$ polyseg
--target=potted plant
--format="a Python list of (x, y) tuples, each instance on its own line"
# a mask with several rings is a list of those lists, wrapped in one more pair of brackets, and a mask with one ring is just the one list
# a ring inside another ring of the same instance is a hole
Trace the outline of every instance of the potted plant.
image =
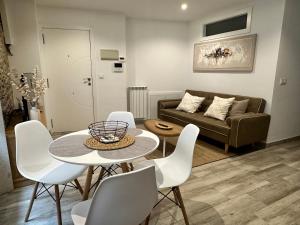
[(12, 70), (12, 71), (8, 73), (12, 86), (27, 100), (31, 107), (29, 114), (30, 119), (33, 120), (39, 120), (40, 112), (39, 108), (38, 110), (38, 105), (40, 97), (44, 95), (45, 91), (46, 87), (47, 88), (45, 79), (41, 76), (39, 68), (36, 66), (31, 74), (30, 78), (28, 77), (29, 73), (26, 73), (18, 74), (16, 70)]

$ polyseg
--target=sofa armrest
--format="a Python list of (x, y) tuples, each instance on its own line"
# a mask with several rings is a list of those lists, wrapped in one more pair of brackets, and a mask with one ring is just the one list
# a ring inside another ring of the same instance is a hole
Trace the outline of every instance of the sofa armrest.
[(270, 115), (263, 113), (245, 113), (245, 114), (229, 117), (226, 121), (231, 128), (229, 140), (229, 145), (236, 147), (236, 148), (245, 145), (254, 143), (260, 141), (265, 140), (267, 137), (270, 121)]
[(182, 99), (168, 99), (166, 100), (159, 100), (158, 103), (158, 109), (162, 109), (175, 108), (180, 104), (181, 100)]
[(157, 106), (157, 117), (160, 118), (161, 110), (162, 109), (175, 108), (180, 104), (181, 100), (182, 99), (168, 99), (166, 100), (159, 100)]

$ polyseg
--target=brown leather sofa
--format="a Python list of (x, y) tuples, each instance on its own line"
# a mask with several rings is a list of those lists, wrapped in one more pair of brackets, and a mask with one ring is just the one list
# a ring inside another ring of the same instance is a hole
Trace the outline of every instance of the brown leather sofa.
[[(196, 113), (189, 113), (181, 111), (177, 111), (176, 108), (180, 103), (181, 99), (160, 100), (158, 103), (158, 118), (167, 121), (175, 123), (184, 126), (191, 122), (200, 128), (200, 134), (218, 141), (225, 144), (225, 152), (227, 152), (230, 145), (231, 146), (237, 148), (242, 146), (256, 143), (265, 140), (267, 137), (270, 121), (270, 115), (264, 113), (265, 104), (265, 100), (261, 98), (215, 93), (191, 90), (187, 90), (185, 91), (195, 96), (205, 97), (204, 101)], [(246, 99), (250, 99), (247, 110), (244, 114), (227, 117), (225, 121), (221, 121), (213, 118), (202, 116), (212, 102), (215, 95), (224, 98), (234, 97), (237, 101)]]

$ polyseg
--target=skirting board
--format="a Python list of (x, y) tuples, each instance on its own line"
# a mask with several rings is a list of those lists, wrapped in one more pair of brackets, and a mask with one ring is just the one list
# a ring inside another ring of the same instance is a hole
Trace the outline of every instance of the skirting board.
[(296, 136), (296, 137), (289, 138), (281, 140), (268, 143), (266, 143), (266, 147), (269, 147), (285, 143), (289, 142), (294, 141), (300, 140), (300, 136)]

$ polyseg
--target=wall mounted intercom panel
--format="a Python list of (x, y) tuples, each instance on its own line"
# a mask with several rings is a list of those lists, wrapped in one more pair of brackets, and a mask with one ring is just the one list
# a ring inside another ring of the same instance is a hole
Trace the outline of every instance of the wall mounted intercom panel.
[(123, 66), (124, 68), (123, 62), (119, 61), (118, 62), (114, 62), (113, 65), (113, 72), (118, 73), (122, 73), (124, 70)]

